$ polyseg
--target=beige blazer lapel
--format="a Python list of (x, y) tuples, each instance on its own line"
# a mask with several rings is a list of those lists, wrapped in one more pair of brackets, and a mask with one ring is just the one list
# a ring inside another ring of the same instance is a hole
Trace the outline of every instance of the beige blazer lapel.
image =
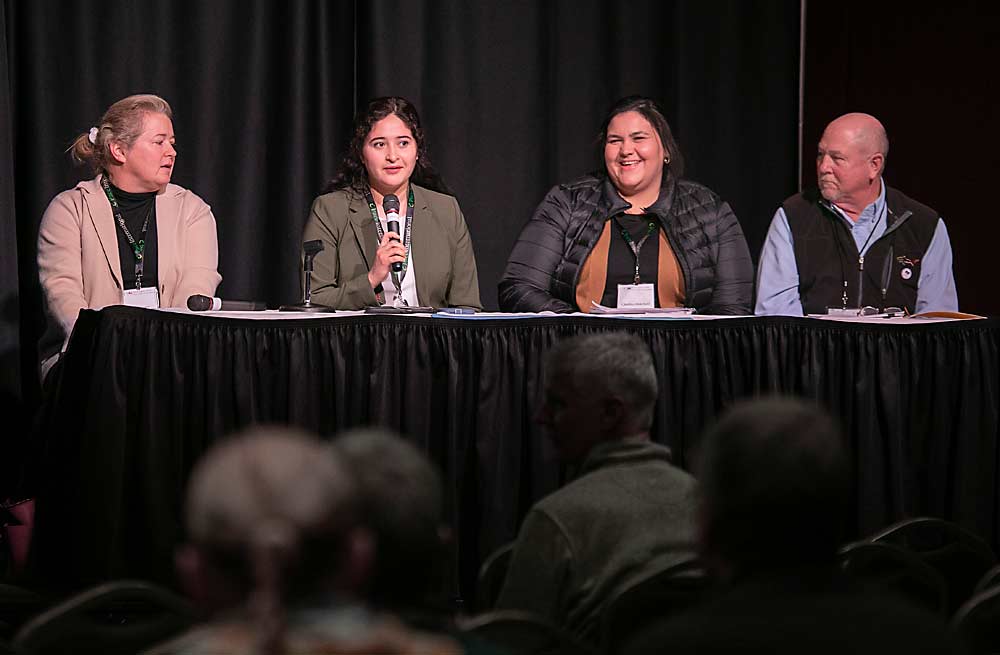
[(366, 201), (355, 193), (350, 193), (348, 209), (349, 221), (353, 236), (363, 259), (365, 267), (370, 271), (374, 260), (378, 242), (377, 230), (371, 215), (369, 207)]
[(120, 261), (117, 238), (117, 229), (111, 206), (102, 188), (99, 177), (86, 182), (81, 182), (78, 186), (82, 191), (82, 197), (108, 264), (110, 272), (119, 289), (123, 289)]
[[(181, 199), (182, 193), (179, 188), (169, 183), (156, 197), (156, 236), (158, 285), (161, 293), (168, 289), (176, 289), (179, 264), (183, 259), (183, 253), (179, 252), (177, 220), (185, 220), (181, 215)], [(161, 306), (167, 306), (173, 303), (173, 298), (161, 298)]]

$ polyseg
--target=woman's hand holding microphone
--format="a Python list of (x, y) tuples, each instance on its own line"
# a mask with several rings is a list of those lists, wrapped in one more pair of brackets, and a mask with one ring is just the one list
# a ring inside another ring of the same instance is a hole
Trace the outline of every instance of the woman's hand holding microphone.
[(392, 263), (403, 263), (406, 259), (406, 250), (398, 233), (394, 232), (386, 232), (383, 237), (377, 249), (374, 263), (368, 274), (368, 279), (372, 289), (376, 289), (387, 277)]

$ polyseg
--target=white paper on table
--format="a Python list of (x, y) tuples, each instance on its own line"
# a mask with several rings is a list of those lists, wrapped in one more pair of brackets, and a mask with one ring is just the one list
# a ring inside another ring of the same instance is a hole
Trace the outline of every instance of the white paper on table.
[(645, 308), (635, 308), (631, 307), (621, 308), (616, 308), (608, 307), (593, 301), (591, 303), (591, 313), (596, 314), (653, 314), (682, 315), (687, 316), (693, 314), (694, 309), (689, 307)]

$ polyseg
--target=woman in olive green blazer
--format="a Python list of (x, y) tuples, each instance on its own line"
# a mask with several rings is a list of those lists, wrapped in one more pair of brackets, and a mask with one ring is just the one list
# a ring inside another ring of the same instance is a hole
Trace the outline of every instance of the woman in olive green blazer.
[[(430, 165), (417, 112), (408, 101), (397, 97), (375, 98), (357, 117), (349, 150), (327, 192), (314, 200), (302, 241), (321, 240), (325, 248), (314, 257), (312, 280), (312, 302), (340, 309), (356, 309), (383, 304), (397, 304), (481, 309), (476, 263), (468, 229), (455, 197), (431, 189), (444, 190), (443, 184)], [(386, 197), (395, 196), (399, 207), (399, 232), (388, 232), (384, 209)], [(392, 263), (402, 264), (402, 272), (391, 273)]]

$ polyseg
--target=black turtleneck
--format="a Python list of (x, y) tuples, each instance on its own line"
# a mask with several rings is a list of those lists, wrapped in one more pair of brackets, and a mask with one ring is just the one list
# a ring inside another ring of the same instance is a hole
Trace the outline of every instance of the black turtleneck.
[[(141, 239), (145, 241), (143, 265), (142, 287), (158, 287), (156, 213), (155, 204), (156, 192), (132, 193), (121, 190), (112, 184), (111, 188), (129, 231), (137, 242)], [(115, 228), (117, 234), (123, 286), (125, 290), (135, 288), (135, 265), (136, 261), (133, 249), (116, 219)], [(148, 213), (149, 219), (145, 237), (142, 236), (142, 228)]]

